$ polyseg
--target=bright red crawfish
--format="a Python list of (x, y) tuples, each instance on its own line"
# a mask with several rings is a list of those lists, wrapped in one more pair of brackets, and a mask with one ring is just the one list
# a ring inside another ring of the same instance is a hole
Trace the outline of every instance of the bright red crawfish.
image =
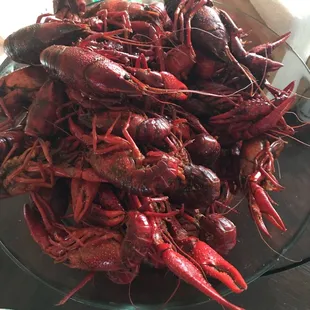
[[(122, 284), (129, 283), (137, 276), (141, 262), (147, 260), (156, 266), (166, 266), (183, 280), (230, 309), (240, 309), (222, 298), (208, 283), (205, 276), (215, 277), (235, 292), (240, 292), (247, 287), (239, 272), (217, 253), (227, 254), (236, 244), (236, 228), (232, 222), (214, 210), (229, 203), (229, 199), (223, 199), (222, 182), (238, 184), (247, 196), (251, 213), (255, 222), (264, 233), (270, 235), (263, 221), (263, 216), (280, 229), (285, 230), (285, 226), (266, 191), (278, 191), (283, 189), (275, 178), (274, 159), (278, 157), (283, 147), (283, 140), (268, 140), (270, 136), (293, 135), (293, 129), (287, 125), (283, 117), (295, 102), (293, 82), (282, 91), (274, 88), (265, 80), (267, 72), (277, 70), (283, 65), (270, 59), (273, 50), (285, 42), (289, 35), (282, 36), (276, 42), (260, 45), (246, 52), (242, 39), (244, 32), (236, 26), (226, 12), (215, 7), (211, 1), (183, 0), (166, 1), (167, 12), (162, 5), (155, 4), (148, 6), (126, 1), (109, 0), (86, 9), (84, 0), (55, 2), (54, 16), (44, 15), (45, 23), (28, 26), (9, 36), (5, 42), (5, 51), (16, 61), (33, 65), (42, 64), (46, 71), (39, 67), (28, 67), (0, 79), (0, 113), (8, 119), (0, 124), (0, 170), (1, 186), (10, 196), (30, 192), (37, 211), (25, 205), (25, 218), (34, 239), (47, 254), (57, 261), (67, 263), (69, 267), (92, 271), (106, 271), (112, 281)], [(237, 174), (240, 180), (220, 179), (211, 169), (216, 169), (222, 158), (227, 146), (238, 160)], [(248, 79), (265, 87), (275, 96), (270, 102), (262, 95), (239, 90)], [(59, 212), (54, 212), (53, 197), (58, 197), (57, 184), (70, 184), (71, 195), (64, 197)], [(78, 225), (67, 226), (60, 223), (59, 218), (64, 216), (69, 203), (72, 207), (73, 219)], [(168, 195), (171, 202), (184, 205), (171, 210), (167, 199), (161, 195)], [(240, 143), (242, 154), (233, 151), (235, 143)], [(199, 83), (191, 81), (194, 73), (202, 79)], [(203, 124), (191, 114), (208, 119)], [(55, 146), (54, 134), (61, 135)], [(185, 228), (198, 230), (190, 235)], [(126, 226), (125, 236), (118, 229)], [(247, 67), (241, 71), (239, 61)], [(30, 44), (21, 44), (27, 37)], [(202, 210), (213, 211), (201, 214)]]

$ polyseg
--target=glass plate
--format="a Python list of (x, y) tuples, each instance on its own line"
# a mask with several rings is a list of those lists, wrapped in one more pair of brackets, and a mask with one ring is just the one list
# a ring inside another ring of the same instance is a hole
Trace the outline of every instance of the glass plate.
[[(280, 183), (286, 188), (283, 192), (271, 195), (273, 199), (279, 203), (278, 210), (289, 231), (282, 233), (269, 226), (273, 238), (267, 240), (269, 247), (262, 239), (249, 215), (247, 205), (244, 200), (239, 208), (241, 214), (232, 214), (228, 217), (235, 223), (238, 229), (238, 242), (234, 250), (228, 255), (228, 260), (238, 268), (248, 283), (252, 282), (272, 267), (287, 250), (294, 245), (309, 220), (310, 197), (309, 193), (310, 183), (310, 167), (309, 163), (310, 149), (290, 138), (289, 143), (280, 157), (279, 162), (281, 173)], [(28, 201), (28, 196), (22, 196), (1, 200), (0, 217), (0, 233), (1, 247), (18, 266), (45, 284), (63, 294), (75, 287), (85, 276), (85, 272), (70, 269), (60, 264), (56, 264), (46, 255), (42, 252), (32, 239), (23, 219), (22, 208), (23, 204)], [(141, 309), (158, 309), (169, 297), (176, 287), (178, 280), (170, 273), (143, 266), (139, 275), (131, 286), (131, 297), (135, 305)], [(95, 280), (80, 291), (73, 299), (82, 303), (104, 309), (135, 309), (129, 302), (129, 287), (115, 284), (108, 280), (104, 273), (96, 275)], [(295, 92), (306, 97), (310, 97), (310, 73), (306, 66), (292, 49), (287, 44), (274, 51), (274, 59), (284, 63), (284, 67), (271, 76), (270, 80), (275, 87), (283, 88), (293, 80), (297, 82)], [(262, 42), (273, 41), (278, 35), (255, 19), (241, 11), (222, 5), (218, 5), (230, 13), (239, 26), (245, 29), (252, 30), (249, 37), (253, 46)], [(172, 300), (166, 305), (166, 309), (185, 309), (210, 301), (194, 288), (182, 283)], [(310, 120), (310, 101), (299, 96), (294, 111), (305, 120)], [(21, 66), (7, 59), (0, 68), (0, 76), (15, 70)], [(296, 138), (310, 144), (309, 127), (299, 128)], [(221, 284), (215, 282), (214, 287), (224, 295), (229, 293)], [(287, 117), (294, 121), (296, 117), (288, 114)]]

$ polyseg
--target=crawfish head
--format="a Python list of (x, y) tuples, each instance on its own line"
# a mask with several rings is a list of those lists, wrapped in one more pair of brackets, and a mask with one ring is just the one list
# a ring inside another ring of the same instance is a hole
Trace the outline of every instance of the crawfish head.
[[(108, 229), (96, 227), (83, 228), (65, 227), (59, 223), (55, 223), (53, 218), (48, 219), (48, 210), (45, 210), (46, 204), (37, 205), (40, 214), (32, 209), (29, 205), (24, 205), (24, 215), (27, 225), (34, 240), (42, 249), (48, 255), (58, 262), (65, 262), (71, 268), (76, 268), (84, 270), (101, 271), (114, 271), (122, 269), (122, 264), (120, 258), (120, 245), (122, 238), (120, 234)], [(46, 219), (44, 224), (42, 220), (43, 216)]]

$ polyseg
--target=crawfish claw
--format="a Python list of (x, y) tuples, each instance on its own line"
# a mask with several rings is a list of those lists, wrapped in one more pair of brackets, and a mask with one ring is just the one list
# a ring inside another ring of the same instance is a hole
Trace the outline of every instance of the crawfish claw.
[(287, 41), (291, 34), (291, 32), (289, 32), (279, 37), (276, 41), (272, 43), (262, 44), (253, 48), (248, 52), (258, 54), (265, 57), (271, 57), (271, 55), (274, 49), (285, 43)]
[(41, 223), (41, 218), (38, 212), (36, 212), (27, 204), (25, 204), (23, 208), (23, 212), (26, 223), (30, 231), (32, 238), (36, 241), (34, 242), (38, 243), (43, 250), (50, 246), (50, 242), (48, 236), (48, 234), (42, 222)]
[(227, 261), (208, 245), (204, 242), (201, 241), (196, 238), (192, 238), (195, 239), (193, 247), (190, 254), (194, 259), (202, 268), (207, 275), (217, 279), (223, 283), (235, 293), (240, 293), (247, 289), (247, 285), (245, 281), (242, 276), (236, 268)]
[(243, 309), (232, 304), (221, 296), (211, 285), (204, 277), (200, 270), (188, 259), (172, 249), (171, 245), (166, 243), (162, 243), (157, 245), (157, 249), (166, 265), (174, 274), (187, 283), (193, 286), (199, 290), (203, 293), (216, 301), (220, 304), (229, 309), (234, 310), (241, 310)]
[(283, 231), (287, 230), (280, 216), (274, 208), (269, 197), (261, 186), (254, 182), (250, 182), (250, 189), (252, 197), (250, 205), (250, 208), (253, 219), (260, 229), (262, 231), (268, 236), (271, 237), (271, 236), (266, 227), (263, 221), (263, 214), (268, 221), (278, 228)]

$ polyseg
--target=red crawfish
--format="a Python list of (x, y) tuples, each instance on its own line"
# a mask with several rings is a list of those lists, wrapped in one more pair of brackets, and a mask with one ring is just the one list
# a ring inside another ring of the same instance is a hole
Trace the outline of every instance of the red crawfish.
[(283, 117), (285, 113), (291, 109), (296, 100), (296, 95), (291, 95), (292, 91), (294, 88), (294, 82), (291, 82), (283, 91), (268, 87), (275, 97), (272, 101), (268, 101), (259, 96), (251, 98), (247, 100), (236, 103), (235, 107), (227, 112), (211, 117), (208, 124), (212, 129), (212, 135), (220, 135), (220, 143), (226, 144), (249, 139), (260, 136), (260, 135), (269, 133), (277, 135), (283, 134), (290, 135), (294, 134), (294, 129), (288, 125)]
[[(138, 211), (141, 206), (136, 196), (129, 195), (128, 198), (129, 210), (127, 213), (125, 225), (126, 225), (126, 234), (123, 241), (121, 245), (121, 256), (122, 262), (126, 269), (130, 270), (138, 274), (141, 264), (146, 257), (150, 250), (153, 243), (152, 237), (153, 235), (153, 230), (150, 224), (146, 215)], [(117, 275), (121, 272), (117, 271), (115, 272), (111, 272), (110, 275), (120, 279), (117, 283), (121, 283), (124, 284), (121, 279), (122, 278)]]
[(124, 269), (121, 259), (120, 248), (123, 237), (119, 232), (113, 231), (106, 228), (96, 227), (79, 228), (62, 225), (55, 217), (50, 207), (46, 201), (36, 193), (31, 193), (32, 200), (34, 201), (35, 206), (39, 213), (28, 205), (24, 205), (24, 215), (27, 225), (34, 240), (41, 248), (42, 250), (56, 261), (65, 263), (68, 267), (73, 268), (90, 271), (115, 271)]
[[(95, 5), (85, 12), (83, 18), (89, 18), (95, 16), (99, 17), (105, 24), (110, 24), (116, 26), (121, 27), (127, 30), (131, 30), (131, 21), (139, 21), (143, 20), (151, 22), (160, 26), (165, 26), (167, 22), (167, 16), (164, 9), (160, 6), (154, 4), (150, 5), (134, 2), (126, 0), (106, 0)], [(107, 31), (107, 29), (105, 28), (102, 30)]]
[(47, 75), (43, 68), (39, 68), (31, 67), (27, 67), (15, 71), (1, 78), (0, 79), (0, 116), (5, 116), (6, 120), (2, 121), (0, 124), (0, 129), (3, 130), (11, 129), (14, 125), (15, 121), (29, 106), (32, 102), (35, 97), (38, 90), (40, 89), (47, 79)]
[(90, 152), (87, 159), (96, 173), (118, 188), (123, 189), (134, 195), (147, 196), (157, 196), (161, 194), (168, 194), (173, 201), (182, 202), (202, 202), (211, 203), (218, 198), (220, 190), (220, 181), (213, 171), (202, 166), (198, 166), (191, 164), (186, 164), (174, 157), (162, 152), (149, 152), (143, 160), (138, 162), (136, 158), (131, 151), (121, 151), (103, 155), (96, 155)]
[(57, 130), (54, 124), (58, 118), (57, 115), (57, 111), (67, 100), (65, 93), (64, 94), (65, 87), (62, 83), (58, 81), (54, 81), (49, 79), (45, 82), (37, 93), (35, 98), (33, 102), (30, 106), (25, 128), (25, 134), (30, 136), (37, 137), (49, 137), (53, 135)]
[[(34, 210), (28, 205), (24, 205), (24, 216), (31, 234), (35, 242), (40, 246), (42, 250), (57, 262), (64, 262), (68, 267), (91, 271), (105, 271), (110, 279), (115, 283), (128, 284), (135, 278), (139, 270), (140, 264), (143, 258), (147, 253), (152, 242), (152, 230), (145, 217), (142, 213), (133, 210), (128, 212), (127, 224), (127, 229), (125, 238), (117, 231), (99, 227), (83, 227), (79, 228), (71, 226), (63, 226), (55, 216), (50, 206), (41, 196), (36, 193), (31, 193), (32, 199), (38, 212)], [(76, 289), (71, 292), (76, 292)]]
[[(165, 6), (169, 16), (173, 21), (173, 31), (179, 34), (179, 25), (181, 25), (180, 39), (183, 43), (186, 38), (186, 43), (191, 49), (191, 57), (195, 59), (195, 52), (193, 46), (197, 49), (211, 53), (226, 62), (237, 63), (236, 57), (240, 62), (244, 64), (256, 75), (260, 78), (267, 72), (277, 70), (283, 65), (268, 58), (255, 53), (253, 51), (261, 53), (264, 47), (261, 46), (251, 52), (247, 52), (244, 48), (241, 39), (242, 30), (236, 26), (234, 22), (228, 14), (224, 11), (215, 7), (211, 0), (165, 0)], [(269, 51), (283, 43), (289, 38), (289, 33), (278, 41), (271, 45)]]
[(182, 168), (180, 166), (180, 161), (175, 158), (164, 153), (156, 156), (148, 156), (142, 161), (142, 165), (136, 163), (136, 158), (131, 151), (121, 151), (102, 155), (96, 155), (90, 152), (87, 159), (98, 175), (108, 180), (112, 184), (118, 188), (127, 190), (128, 192), (136, 195), (149, 196), (156, 196), (168, 190), (171, 185), (172, 184), (183, 178)]
[(251, 100), (251, 96), (245, 92), (236, 91), (236, 89), (227, 86), (223, 84), (218, 83), (206, 80), (202, 80), (197, 82), (195, 87), (202, 91), (215, 94), (222, 94), (222, 97), (202, 96), (196, 94), (187, 100), (182, 103), (182, 107), (188, 112), (194, 115), (199, 118), (203, 118), (215, 116), (232, 110), (244, 101)]
[[(241, 308), (232, 304), (222, 297), (210, 284), (205, 278), (205, 274), (218, 279), (227, 285), (236, 292), (240, 292), (246, 289), (247, 285), (238, 271), (205, 243), (194, 237), (188, 237), (187, 233), (181, 226), (177, 227), (178, 234), (176, 235), (172, 230), (172, 237), (179, 247), (175, 248), (169, 241), (171, 237), (167, 228), (171, 224), (171, 220), (166, 219), (167, 224), (160, 218), (155, 215), (148, 218), (149, 222), (152, 227), (154, 248), (158, 257), (168, 268), (171, 271), (182, 280), (198, 289), (207, 296), (213, 299), (223, 306), (233, 310), (241, 310)], [(184, 256), (185, 252), (188, 256), (188, 258)], [(154, 212), (154, 207), (150, 209)]]
[(83, 24), (76, 24), (68, 22), (56, 23), (35, 24), (22, 28), (11, 34), (4, 40), (4, 50), (6, 54), (14, 60), (14, 61), (31, 65), (40, 65), (40, 54), (43, 50), (52, 45), (58, 44), (71, 45), (79, 39), (87, 37), (90, 33), (90, 30), (88, 26)]
[[(69, 120), (69, 126), (71, 133), (84, 143), (93, 147), (96, 154), (105, 153), (115, 150), (119, 147), (119, 149), (130, 148), (136, 151), (136, 154), (140, 153), (136, 144), (149, 144), (157, 146), (162, 144), (165, 140), (168, 144), (172, 144), (168, 137), (171, 134), (173, 126), (173, 122), (169, 122), (165, 117), (148, 118), (146, 115), (140, 114), (125, 109), (118, 111), (111, 111), (99, 112), (94, 115), (87, 114), (79, 116), (80, 122), (92, 130), (92, 135), (87, 135), (80, 126), (74, 123), (72, 119)], [(108, 147), (105, 147), (100, 150), (97, 146), (97, 142), (102, 141), (108, 143)]]
[[(155, 96), (158, 95), (164, 95), (172, 99), (184, 100), (188, 97), (181, 90), (187, 90), (186, 86), (171, 74), (167, 72), (154, 72), (148, 69), (138, 69), (135, 71), (133, 67), (130, 74), (120, 65), (103, 56), (101, 56), (96, 53), (80, 48), (54, 45), (45, 49), (41, 54), (40, 59), (43, 66), (49, 73), (63, 81), (67, 85), (84, 93), (89, 95), (106, 96), (108, 95), (113, 96), (122, 94), (135, 97), (145, 95)], [(148, 85), (142, 81), (149, 81)]]
[(112, 185), (108, 184), (101, 184), (98, 191), (97, 195), (96, 204), (92, 204), (92, 205), (84, 220), (88, 223), (93, 224), (99, 225), (105, 227), (117, 227), (125, 222), (126, 217), (126, 213), (121, 202), (119, 198), (119, 192)]
[(226, 255), (235, 247), (237, 240), (237, 229), (233, 222), (223, 215), (218, 213), (213, 213), (204, 215), (199, 212), (192, 217), (186, 213), (182, 215), (186, 221), (195, 225), (198, 231), (199, 239), (206, 242), (210, 246), (217, 252), (222, 255)]
[(4, 165), (7, 160), (14, 156), (18, 155), (18, 152), (22, 151), (24, 147), (24, 135), (23, 131), (11, 130), (13, 131), (7, 131), (1, 132), (0, 137), (0, 166)]
[(279, 184), (274, 175), (275, 170), (274, 165), (274, 159), (279, 156), (284, 147), (284, 140), (279, 139), (271, 143), (266, 139), (257, 138), (248, 141), (244, 141), (242, 145), (240, 157), (240, 177), (245, 193), (247, 194), (250, 211), (255, 222), (259, 229), (267, 235), (270, 236), (267, 228), (263, 220), (264, 216), (272, 224), (281, 230), (286, 232), (286, 228), (281, 218), (273, 206), (273, 201), (267, 193), (266, 191), (278, 191), (283, 190), (283, 187)]
[[(38, 139), (20, 155), (10, 158), (0, 168), (0, 180), (5, 191), (11, 196), (18, 195), (37, 190), (39, 188), (52, 188), (55, 183), (55, 177), (81, 179), (92, 182), (103, 182), (107, 181), (100, 177), (90, 168), (78, 168), (74, 166), (74, 161), (71, 163), (52, 164), (55, 157), (60, 152), (56, 149), (56, 154), (50, 151), (49, 143), (45, 142), (40, 139)], [(60, 154), (61, 157), (64, 154)]]
[[(175, 217), (170, 217), (172, 218), (167, 219), (167, 224), (170, 229), (172, 235), (177, 244), (187, 253), (194, 258), (195, 261), (200, 264), (205, 273), (208, 275), (216, 278), (222, 282), (231, 289), (234, 293), (239, 293), (246, 289), (247, 286), (244, 280), (238, 271), (232, 265), (222, 258), (219, 254), (208, 245), (204, 242), (200, 240), (196, 237), (192, 237), (188, 236), (187, 232), (182, 227)], [(201, 222), (207, 229), (209, 222), (208, 224)], [(212, 224), (213, 226), (217, 226), (219, 223), (218, 221), (216, 225)], [(219, 224), (218, 229), (221, 229)], [(211, 233), (212, 235), (212, 229), (210, 229)], [(219, 268), (221, 272), (218, 271)]]

